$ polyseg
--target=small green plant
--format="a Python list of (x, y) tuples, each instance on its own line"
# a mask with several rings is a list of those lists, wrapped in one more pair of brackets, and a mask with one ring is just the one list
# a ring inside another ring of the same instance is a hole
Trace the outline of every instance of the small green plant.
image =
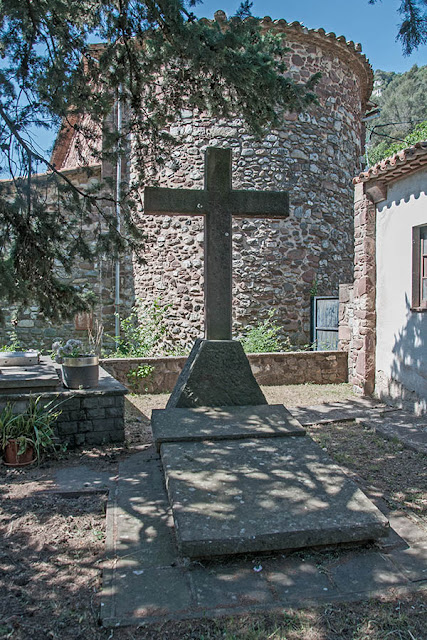
[(311, 297), (314, 297), (318, 295), (319, 285), (317, 280), (315, 277), (312, 282), (311, 287), (309, 292)]
[(110, 353), (105, 357), (146, 357), (159, 355), (161, 347), (161, 340), (167, 331), (164, 322), (165, 311), (172, 305), (168, 304), (162, 304), (157, 300), (150, 304), (146, 304), (142, 301), (138, 299), (131, 314), (120, 322), (121, 336), (114, 352)]
[(0, 413), (0, 442), (3, 450), (11, 440), (15, 440), (18, 445), (18, 455), (22, 455), (30, 445), (34, 448), (36, 458), (39, 462), (42, 452), (49, 452), (56, 453), (58, 450), (58, 445), (56, 444), (53, 426), (60, 414), (59, 404), (55, 404), (53, 400), (47, 404), (43, 404), (41, 396), (35, 398), (31, 396), (28, 405), (25, 411), (21, 413), (16, 413), (13, 404), (8, 403)]
[(127, 374), (127, 378), (131, 386), (136, 390), (139, 386), (139, 381), (144, 379), (148, 377), (154, 370), (154, 366), (147, 363), (143, 363), (129, 370)]
[(21, 350), (21, 346), (19, 340), (16, 330), (15, 329), (10, 332), (9, 337), (9, 343), (4, 345), (0, 345), (0, 352), (10, 352), (19, 351)]
[(278, 335), (281, 329), (279, 325), (273, 322), (274, 311), (270, 311), (267, 318), (261, 323), (249, 329), (246, 334), (242, 337), (241, 342), (245, 352), (248, 353), (268, 353), (283, 350)]

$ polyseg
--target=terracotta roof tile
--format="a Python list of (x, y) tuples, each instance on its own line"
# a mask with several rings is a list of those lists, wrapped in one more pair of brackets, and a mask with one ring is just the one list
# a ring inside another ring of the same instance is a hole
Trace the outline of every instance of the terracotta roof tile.
[(427, 165), (427, 141), (420, 141), (413, 145), (394, 154), (393, 156), (383, 159), (367, 170), (362, 172), (353, 179), (353, 184), (365, 183), (374, 180), (380, 179), (384, 182), (394, 181), (403, 175), (414, 172)]

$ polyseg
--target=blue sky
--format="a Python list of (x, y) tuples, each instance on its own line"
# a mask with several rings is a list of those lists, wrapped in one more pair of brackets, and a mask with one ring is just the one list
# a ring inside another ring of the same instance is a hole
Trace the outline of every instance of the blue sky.
[[(403, 56), (401, 44), (396, 42), (397, 26), (399, 22), (398, 8), (402, 0), (384, 0), (374, 5), (369, 5), (368, 0), (299, 0), (298, 2), (286, 0), (255, 0), (252, 11), (253, 15), (260, 17), (269, 16), (273, 19), (283, 18), (289, 22), (298, 21), (310, 28), (323, 28), (327, 31), (333, 31), (337, 36), (343, 35), (349, 40), (362, 43), (362, 50), (370, 61), (374, 69), (403, 72), (409, 69), (415, 64), (422, 65), (427, 64), (427, 45), (408, 57)], [(221, 9), (229, 15), (233, 14), (239, 6), (239, 1), (231, 0), (207, 0), (193, 9), (197, 16), (212, 18), (215, 11)], [(42, 148), (46, 150), (52, 145), (55, 137), (55, 131), (42, 131), (37, 136), (37, 141)]]
[[(322, 28), (340, 35), (344, 35), (346, 39), (361, 43), (363, 51), (370, 61), (374, 69), (402, 72), (408, 70), (415, 64), (421, 66), (427, 64), (427, 45), (408, 57), (403, 57), (401, 43), (395, 41), (400, 15), (396, 12), (402, 0), (383, 0), (372, 6), (367, 0), (297, 0), (254, 0), (252, 14), (258, 17), (269, 16), (273, 19), (283, 18), (289, 22), (298, 21), (310, 28)], [(207, 0), (193, 9), (197, 16), (212, 18), (215, 11), (220, 8), (229, 15), (233, 15), (240, 3), (233, 0)]]

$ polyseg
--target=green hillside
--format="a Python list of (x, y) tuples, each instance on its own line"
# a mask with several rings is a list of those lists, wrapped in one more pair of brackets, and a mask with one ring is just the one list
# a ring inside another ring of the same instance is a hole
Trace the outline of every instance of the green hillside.
[[(380, 117), (367, 123), (367, 140), (369, 144), (368, 151), (370, 165), (374, 164), (384, 157), (390, 155), (389, 150), (394, 143), (405, 141), (406, 136), (412, 133), (419, 124), (427, 120), (427, 65), (420, 67), (414, 65), (408, 72), (402, 73), (386, 72), (378, 69), (374, 75), (374, 90), (372, 96), (373, 101), (382, 109)], [(424, 131), (420, 127), (418, 131)]]

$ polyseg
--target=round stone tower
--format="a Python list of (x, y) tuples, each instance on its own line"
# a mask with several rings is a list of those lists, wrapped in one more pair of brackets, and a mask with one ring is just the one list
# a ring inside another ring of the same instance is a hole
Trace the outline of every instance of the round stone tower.
[[(273, 309), (275, 320), (294, 343), (308, 343), (310, 335), (311, 296), (316, 295), (338, 295), (338, 284), (351, 281), (353, 272), (353, 194), (352, 179), (361, 169), (361, 157), (364, 147), (364, 127), (362, 121), (372, 89), (373, 76), (371, 68), (359, 45), (320, 29), (308, 29), (299, 23), (288, 24), (285, 20), (273, 21), (267, 17), (261, 21), (262, 28), (282, 33), (287, 51), (283, 53), (289, 76), (304, 83), (316, 72), (323, 74), (316, 88), (319, 104), (303, 114), (287, 113), (280, 128), (272, 130), (260, 141), (248, 133), (241, 120), (221, 121), (183, 111), (171, 132), (179, 141), (170, 163), (161, 171), (158, 184), (163, 187), (203, 189), (204, 153), (208, 146), (232, 148), (232, 189), (289, 191), (291, 215), (285, 220), (254, 219), (236, 219), (233, 223), (233, 329), (235, 338), (246, 328), (262, 321)], [(134, 266), (136, 296), (147, 302), (154, 300), (169, 304), (167, 323), (177, 345), (191, 345), (195, 338), (203, 336), (203, 218), (194, 216), (150, 216), (143, 214), (141, 223), (147, 236), (145, 247), (146, 264)]]

